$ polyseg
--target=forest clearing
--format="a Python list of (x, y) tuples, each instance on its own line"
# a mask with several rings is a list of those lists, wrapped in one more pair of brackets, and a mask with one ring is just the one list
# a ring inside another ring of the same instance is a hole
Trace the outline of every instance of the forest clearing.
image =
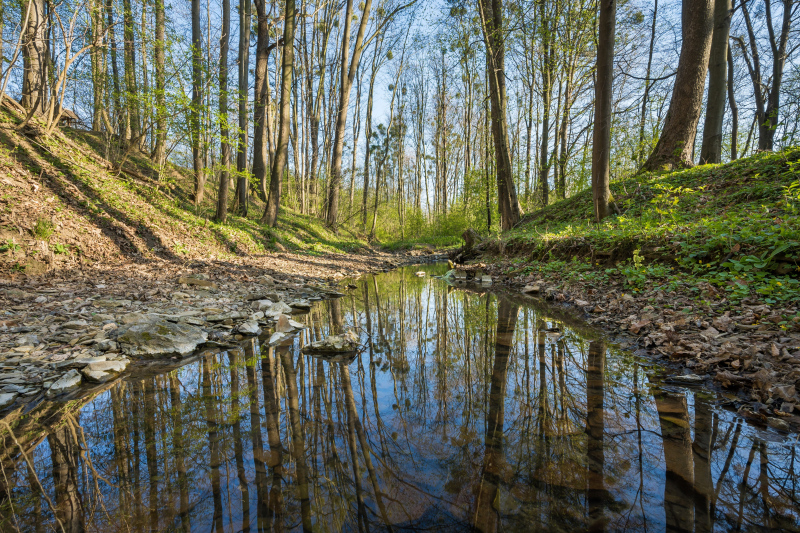
[(0, 531), (602, 531), (800, 531), (800, 63), (800, 0), (625, 0), (363, 0), (313, 1), (23, 0), (0, 9)]

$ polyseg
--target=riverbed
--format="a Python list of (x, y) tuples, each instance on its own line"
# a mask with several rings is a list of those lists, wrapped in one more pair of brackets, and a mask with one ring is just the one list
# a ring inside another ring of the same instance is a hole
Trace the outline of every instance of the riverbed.
[[(521, 295), (492, 290), (491, 284), (454, 284), (436, 277), (445, 274), (447, 265), (403, 268), (342, 283), (344, 297), (315, 303), (310, 312), (292, 316), (306, 328), (278, 345), (269, 345), (270, 332), (224, 351), (206, 350), (185, 359), (142, 369), (64, 401), (48, 400), (30, 409), (10, 437), (4, 426), (0, 484), (0, 530), (129, 531), (195, 530), (208, 531), (312, 530), (317, 531), (747, 531), (800, 530), (798, 438), (751, 424), (726, 407), (733, 404), (724, 394), (673, 379), (656, 362), (634, 356), (560, 308)], [(304, 352), (311, 343), (350, 330), (359, 337), (360, 350), (331, 358)]]

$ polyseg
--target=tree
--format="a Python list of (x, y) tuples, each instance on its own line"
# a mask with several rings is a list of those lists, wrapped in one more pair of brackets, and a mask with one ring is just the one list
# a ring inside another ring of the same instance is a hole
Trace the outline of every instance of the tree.
[(611, 141), (614, 49), (616, 22), (616, 0), (601, 0), (600, 4), (595, 93), (595, 112), (592, 154), (592, 188), (595, 218), (597, 222), (610, 215), (610, 153)]
[(156, 121), (156, 142), (153, 159), (159, 168), (164, 165), (166, 154), (166, 131), (167, 127), (166, 106), (165, 39), (165, 9), (164, 0), (155, 0), (155, 45)]
[(47, 96), (48, 58), (47, 54), (45, 0), (26, 0), (21, 11), (23, 18), (22, 22), (23, 34), (21, 42), (23, 57), (23, 80), (21, 104), (31, 114), (44, 112)]
[(331, 170), (327, 201), (327, 224), (336, 231), (338, 223), (338, 205), (342, 175), (342, 162), (346, 122), (348, 111), (350, 93), (364, 47), (364, 37), (371, 7), (373, 0), (366, 0), (363, 9), (354, 47), (352, 58), (350, 56), (350, 28), (353, 17), (353, 0), (347, 0), (344, 16), (344, 28), (342, 37), (339, 94), (339, 101), (336, 111), (335, 134), (330, 166)]
[(709, 83), (700, 159), (701, 163), (720, 163), (722, 155), (722, 134), (723, 122), (726, 104), (727, 82), (727, 64), (729, 33), (731, 16), (731, 0), (714, 0), (714, 25), (709, 64)]
[(201, 123), (200, 118), (203, 95), (202, 64), (203, 60), (202, 43), (202, 36), (200, 22), (200, 0), (192, 0), (191, 6), (192, 48), (192, 97), (190, 113), (190, 130), (192, 149), (193, 170), (195, 177), (195, 190), (194, 199), (196, 206), (201, 203), (204, 195), (205, 181), (203, 158), (201, 147)]
[(240, 24), (239, 37), (238, 66), (238, 125), (239, 129), (236, 164), (237, 168), (236, 201), (239, 207), (239, 213), (243, 216), (247, 217), (247, 195), (248, 125), (249, 64), (250, 33), (252, 13), (252, 5), (251, 0), (239, 0), (239, 20)]
[(294, 60), (294, 45), (296, 10), (294, 0), (286, 0), (281, 73), (281, 87), (279, 124), (276, 154), (272, 165), (269, 194), (261, 222), (274, 227), (277, 223), (281, 195), (282, 179), (288, 158), (291, 95)]
[(485, 45), (491, 104), (492, 130), (494, 141), (496, 164), (496, 172), (501, 222), (502, 230), (510, 230), (519, 222), (522, 212), (516, 193), (509, 149), (506, 109), (507, 105), (505, 63), (505, 45), (503, 33), (503, 11), (502, 0), (479, 0), (479, 8)]
[(694, 142), (701, 113), (710, 51), (713, 26), (713, 0), (682, 0), (682, 45), (671, 100), (661, 135), (653, 151), (643, 166), (643, 170), (650, 171), (691, 167), (693, 163)]
[(775, 134), (779, 122), (780, 94), (786, 60), (791, 53), (787, 48), (793, 20), (799, 11), (800, 0), (780, 0), (783, 8), (781, 30), (777, 38), (773, 27), (772, 0), (764, 0), (764, 6), (769, 43), (772, 59), (771, 83), (763, 81), (760, 56), (757, 44), (757, 39), (746, 2), (741, 4), (743, 14), (748, 34), (752, 58), (748, 54), (744, 41), (741, 37), (736, 37), (748, 68), (753, 87), (759, 136), (758, 150), (773, 151)]
[(227, 214), (228, 202), (228, 193), (230, 177), (230, 166), (231, 160), (228, 118), (228, 58), (230, 31), (230, 0), (222, 0), (222, 32), (220, 38), (219, 90), (220, 136), (220, 161), (221, 167), (217, 207), (215, 218), (218, 222), (225, 222)]

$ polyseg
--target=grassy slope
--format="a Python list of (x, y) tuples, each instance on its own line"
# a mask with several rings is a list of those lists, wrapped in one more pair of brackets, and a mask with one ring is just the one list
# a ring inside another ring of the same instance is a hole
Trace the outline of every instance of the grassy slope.
[(515, 273), (549, 273), (564, 271), (588, 280), (606, 281), (610, 278), (620, 278), (634, 291), (655, 287), (674, 289), (682, 285), (706, 282), (735, 302), (749, 296), (764, 298), (767, 303), (787, 302), (800, 297), (800, 183), (800, 147), (781, 152), (761, 154), (724, 165), (707, 165), (677, 172), (634, 176), (612, 183), (612, 192), (621, 213), (599, 224), (592, 223), (592, 196), (588, 190), (532, 214), (497, 243), (518, 256)]
[(264, 205), (257, 198), (253, 201), (248, 218), (231, 216), (225, 226), (212, 221), (215, 197), (214, 184), (208, 184), (205, 203), (196, 208), (191, 201), (192, 177), (177, 167), (166, 168), (160, 179), (145, 154), (133, 153), (124, 165), (131, 173), (112, 172), (106, 157), (105, 142), (95, 134), (67, 129), (46, 137), (29, 127), (20, 133), (13, 127), (21, 121), (19, 114), (8, 108), (0, 110), (0, 272), (39, 272), (50, 267), (88, 261), (140, 260), (155, 256), (181, 260), (202, 257), (225, 259), (283, 249), (311, 253), (356, 251), (366, 244), (343, 232), (337, 237), (315, 219), (287, 210), (282, 211), (279, 227), (268, 229), (257, 223)]

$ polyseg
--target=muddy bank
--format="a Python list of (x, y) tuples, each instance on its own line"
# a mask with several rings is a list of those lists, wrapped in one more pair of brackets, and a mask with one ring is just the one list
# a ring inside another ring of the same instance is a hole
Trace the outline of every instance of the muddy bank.
[(747, 299), (732, 310), (724, 310), (724, 296), (712, 287), (700, 287), (703, 302), (698, 302), (697, 293), (692, 287), (670, 292), (657, 290), (629, 291), (619, 282), (600, 283), (584, 281), (570, 271), (522, 274), (519, 260), (485, 256), (469, 264), (456, 266), (469, 279), (489, 274), (496, 285), (559, 305), (572, 308), (589, 323), (622, 340), (624, 346), (636, 352), (657, 359), (675, 372), (673, 379), (676, 383), (703, 385), (726, 391), (743, 417), (785, 431), (800, 431), (800, 324), (797, 320), (798, 308), (771, 306), (756, 299)]
[(34, 401), (67, 395), (80, 388), (111, 381), (140, 361), (181, 359), (203, 348), (228, 347), (247, 337), (272, 332), (281, 333), (279, 341), (303, 328), (290, 316), (308, 311), (315, 301), (342, 296), (338, 281), (371, 272), (381, 272), (405, 265), (441, 260), (441, 256), (430, 254), (391, 254), (376, 252), (370, 255), (313, 256), (293, 254), (278, 254), (259, 257), (236, 263), (194, 261), (182, 266), (171, 262), (101, 266), (0, 281), (0, 411)]

